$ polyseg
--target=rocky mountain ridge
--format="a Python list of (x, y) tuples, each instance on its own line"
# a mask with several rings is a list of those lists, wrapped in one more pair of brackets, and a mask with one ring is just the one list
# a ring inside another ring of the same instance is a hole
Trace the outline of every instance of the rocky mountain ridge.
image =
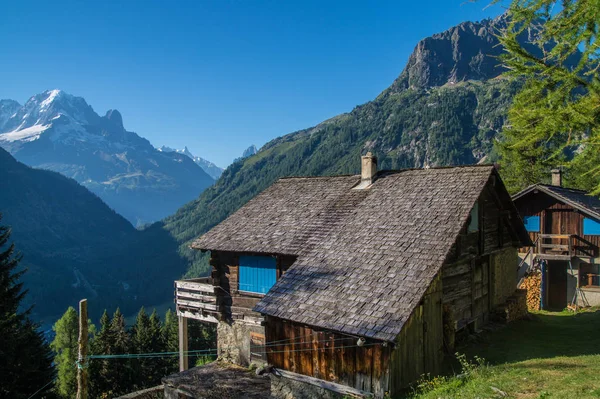
[(221, 178), (196, 200), (188, 204), (166, 220), (166, 227), (181, 244), (180, 250), (194, 263), (189, 275), (200, 275), (208, 270), (205, 258), (187, 250), (187, 243), (221, 221), (280, 177), (293, 176), (312, 176), (360, 173), (360, 155), (370, 151), (379, 157), (379, 169), (397, 169), (430, 166), (469, 164), (494, 161), (493, 143), (500, 136), (510, 102), (522, 83), (501, 77), (502, 68), (496, 56), (502, 50), (497, 39), (493, 34), (505, 24), (504, 15), (497, 18), (474, 23), (467, 22), (420, 41), (397, 79), (373, 100), (315, 126), (281, 136), (264, 145), (255, 155), (239, 160), (226, 169)]
[(183, 149), (175, 149), (164, 145), (156, 149), (162, 152), (174, 152), (188, 156), (191, 159), (197, 164), (210, 176), (216, 181), (221, 175), (224, 169), (219, 167), (213, 163), (201, 157), (193, 155), (190, 151), (186, 145)]

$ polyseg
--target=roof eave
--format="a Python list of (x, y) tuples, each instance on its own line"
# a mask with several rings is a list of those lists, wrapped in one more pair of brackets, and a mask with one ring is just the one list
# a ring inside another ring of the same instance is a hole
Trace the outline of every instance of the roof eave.
[(536, 184), (530, 186), (511, 197), (515, 201), (523, 197), (531, 192), (536, 189), (541, 191), (546, 194), (564, 203), (569, 205), (578, 210), (596, 219), (600, 219), (600, 214), (594, 211), (555, 192), (549, 189), (543, 184)]

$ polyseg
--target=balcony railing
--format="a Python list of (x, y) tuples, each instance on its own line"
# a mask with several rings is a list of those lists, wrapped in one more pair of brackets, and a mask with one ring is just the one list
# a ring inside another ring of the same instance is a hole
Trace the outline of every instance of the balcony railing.
[(213, 278), (198, 278), (200, 279), (180, 280), (175, 281), (175, 301), (178, 315), (203, 321), (217, 323), (221, 317), (221, 306), (215, 291), (219, 287), (215, 287)]
[(570, 234), (539, 234), (537, 242), (536, 252), (543, 258), (567, 259), (575, 256), (594, 257), (598, 257), (598, 247), (595, 245), (579, 236)]

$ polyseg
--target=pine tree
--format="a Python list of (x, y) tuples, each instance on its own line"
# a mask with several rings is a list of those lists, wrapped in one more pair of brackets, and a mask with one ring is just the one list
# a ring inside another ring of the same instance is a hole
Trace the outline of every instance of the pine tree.
[[(100, 398), (107, 397), (112, 397), (112, 388), (108, 381), (111, 368), (111, 363), (112, 359), (92, 359), (90, 362), (90, 397)], [(110, 319), (105, 309), (100, 320), (100, 329), (93, 339), (90, 352), (94, 355), (109, 355), (113, 353), (111, 332), (110, 327)]]
[(77, 386), (77, 382), (76, 378), (77, 374), (76, 362), (78, 357), (78, 334), (79, 330), (77, 313), (73, 307), (69, 307), (63, 316), (54, 324), (53, 329), (55, 333), (55, 337), (50, 346), (56, 354), (54, 360), (57, 370), (57, 376), (56, 389), (58, 394), (64, 398), (72, 398), (76, 396)]
[[(112, 395), (118, 395), (128, 393), (131, 389), (132, 385), (132, 375), (130, 359), (110, 359), (110, 371), (107, 377), (107, 381), (113, 390)], [(126, 327), (125, 318), (118, 307), (112, 318), (109, 329), (112, 349), (114, 354), (125, 354), (130, 353), (131, 343), (131, 339)]]
[[(135, 324), (132, 329), (132, 344), (134, 352), (140, 354), (150, 353), (152, 348), (151, 347), (152, 338), (150, 334), (150, 320), (143, 306), (138, 313)], [(149, 372), (151, 367), (151, 363), (153, 359), (139, 358), (132, 362), (134, 373), (134, 382), (137, 388), (145, 388), (151, 381), (152, 377)]]
[[(593, 160), (599, 160), (600, 124), (600, 80), (597, 73), (600, 68), (600, 50), (598, 34), (600, 25), (600, 3), (595, 0), (562, 1), (554, 0), (513, 0), (508, 12), (510, 23), (500, 39), (507, 52), (502, 60), (509, 70), (508, 75), (526, 80), (526, 84), (515, 99), (509, 113), (508, 127), (504, 131), (505, 141), (500, 143), (502, 158), (503, 173), (512, 189), (516, 189), (548, 178), (551, 167), (562, 165), (574, 172), (568, 182), (583, 188), (593, 187), (600, 194), (600, 164)], [(522, 38), (525, 34), (533, 39), (524, 44)]]
[[(156, 353), (161, 352), (167, 352), (162, 337), (162, 324), (155, 309), (154, 308), (149, 320), (149, 334), (151, 338), (150, 345), (150, 352)], [(165, 366), (168, 361), (169, 357), (162, 358), (158, 358), (152, 359), (148, 372), (151, 377), (151, 384), (154, 385), (159, 384), (162, 377), (166, 375), (164, 373)]]
[[(163, 346), (167, 352), (177, 352), (179, 349), (178, 324), (177, 314), (170, 309), (166, 311), (165, 322), (162, 327), (162, 334)], [(175, 356), (167, 358), (168, 360), (165, 365), (164, 375), (168, 375), (178, 371), (178, 357)]]
[(10, 228), (0, 225), (0, 397), (7, 397), (19, 399), (27, 398), (40, 388), (39, 397), (50, 397), (56, 372), (52, 367), (52, 354), (43, 336), (39, 331), (38, 326), (30, 321), (29, 316), (31, 309), (20, 312), (19, 308), (26, 294), (22, 287), (20, 279), (26, 270), (16, 271), (21, 257), (15, 254), (14, 243), (5, 248), (10, 238)]

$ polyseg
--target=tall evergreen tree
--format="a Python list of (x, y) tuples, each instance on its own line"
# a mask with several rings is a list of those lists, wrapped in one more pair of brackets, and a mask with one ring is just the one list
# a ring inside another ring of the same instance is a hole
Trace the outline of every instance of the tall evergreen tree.
[[(163, 346), (167, 352), (177, 352), (179, 349), (178, 326), (177, 314), (170, 309), (168, 309), (165, 315), (165, 321), (162, 327), (162, 334)], [(178, 357), (169, 357), (167, 362), (165, 362), (164, 376), (175, 372), (178, 370)]]
[[(150, 320), (143, 306), (138, 313), (135, 324), (132, 329), (132, 346), (135, 353), (141, 354), (150, 353), (152, 348), (151, 349), (152, 338), (150, 332)], [(149, 373), (153, 359), (138, 358), (132, 361), (132, 364), (134, 372), (134, 381), (137, 387), (140, 388), (146, 387), (151, 381), (152, 377)]]
[[(90, 362), (90, 396), (97, 398), (107, 398), (111, 396), (112, 388), (109, 384), (108, 381), (111, 370), (111, 359), (92, 359)], [(110, 319), (105, 309), (100, 320), (100, 329), (93, 339), (90, 352), (94, 355), (109, 355), (113, 353), (112, 342), (112, 337), (110, 327)]]
[(38, 390), (39, 397), (50, 397), (55, 373), (52, 367), (52, 355), (50, 349), (38, 328), (29, 318), (30, 309), (23, 311), (19, 309), (26, 292), (22, 287), (20, 280), (25, 270), (17, 270), (21, 257), (15, 254), (15, 248), (13, 243), (7, 247), (11, 233), (8, 227), (0, 226), (0, 397), (7, 397), (19, 399), (29, 397)]
[[(132, 386), (132, 375), (130, 359), (122, 359), (118, 358), (110, 360), (110, 371), (107, 377), (107, 382), (113, 389), (112, 395), (118, 395), (126, 393), (130, 391)], [(113, 354), (117, 355), (130, 353), (131, 345), (130, 336), (126, 328), (125, 318), (118, 307), (112, 318), (109, 329)]]
[[(574, 172), (567, 176), (568, 183), (584, 188), (593, 188), (600, 194), (600, 158), (598, 147), (600, 140), (600, 80), (597, 73), (600, 68), (600, 45), (598, 38), (600, 23), (600, 3), (596, 0), (513, 0), (509, 9), (510, 23), (500, 40), (507, 52), (502, 60), (509, 70), (508, 75), (526, 80), (525, 85), (514, 101), (509, 113), (509, 123), (504, 132), (505, 141), (500, 143), (503, 169), (509, 187), (514, 190), (549, 178), (549, 168), (562, 165)], [(519, 38), (526, 34), (533, 39), (524, 44)]]
[[(167, 351), (163, 342), (162, 335), (162, 323), (155, 309), (154, 309), (149, 319), (149, 334), (151, 338), (149, 350), (154, 353), (163, 352)], [(168, 357), (164, 358), (153, 358), (147, 373), (151, 376), (152, 385), (159, 384), (162, 377), (166, 375), (164, 372), (165, 367)]]

